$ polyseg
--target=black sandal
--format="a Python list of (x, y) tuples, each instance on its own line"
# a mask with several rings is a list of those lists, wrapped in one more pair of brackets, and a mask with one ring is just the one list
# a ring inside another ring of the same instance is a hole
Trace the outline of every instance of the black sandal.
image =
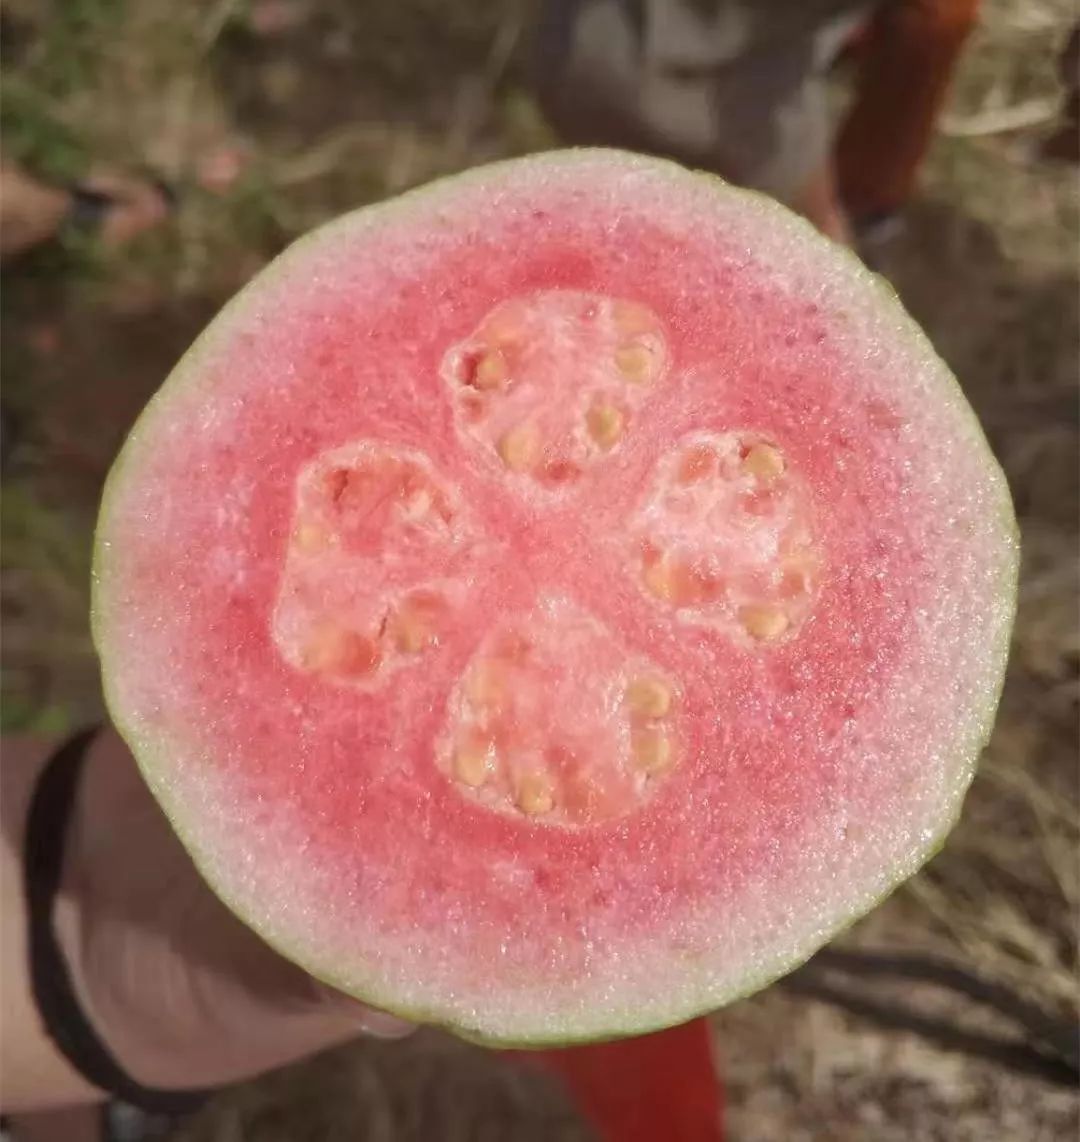
[[(105, 217), (122, 203), (122, 199), (114, 193), (98, 189), (84, 183), (76, 183), (69, 186), (70, 205), (63, 229), (70, 233), (94, 234), (100, 229)], [(147, 181), (159, 195), (169, 214), (173, 213), (177, 207), (178, 197), (174, 189), (160, 177), (149, 176)]]

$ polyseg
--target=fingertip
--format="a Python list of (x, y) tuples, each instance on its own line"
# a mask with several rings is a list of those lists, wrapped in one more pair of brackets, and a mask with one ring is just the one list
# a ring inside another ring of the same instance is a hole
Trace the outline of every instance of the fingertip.
[(361, 1007), (360, 1012), (360, 1029), (363, 1034), (376, 1038), (390, 1040), (404, 1038), (417, 1029), (416, 1025), (377, 1009)]
[(315, 985), (320, 1001), (325, 1007), (334, 1011), (339, 1018), (343, 1017), (362, 1034), (381, 1039), (396, 1039), (405, 1037), (417, 1029), (417, 1025), (390, 1013), (368, 1005), (329, 985), (312, 981)]

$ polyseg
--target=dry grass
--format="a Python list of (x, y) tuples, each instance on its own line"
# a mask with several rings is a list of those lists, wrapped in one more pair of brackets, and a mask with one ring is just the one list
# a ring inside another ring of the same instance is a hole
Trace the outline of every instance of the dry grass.
[[(96, 487), (128, 421), (214, 307), (289, 237), (335, 212), (473, 162), (546, 145), (550, 138), (511, 77), (525, 9), (516, 4), (310, 0), (307, 18), (277, 35), (253, 36), (239, 1), (175, 4), (160, 0), (9, 0), (6, 15), (31, 33), (4, 76), (6, 144), (42, 170), (66, 175), (95, 158), (154, 167), (180, 187), (184, 203), (174, 228), (109, 261), (77, 251), (32, 261), (9, 280), (5, 296), (5, 403), (21, 422), (4, 496), (4, 724), (58, 728), (96, 709), (96, 676), (85, 625), (86, 556)], [(932, 866), (848, 937), (855, 944), (914, 946), (953, 956), (1059, 1012), (1076, 1012), (1077, 844), (1077, 718), (1080, 663), (1077, 592), (1077, 190), (1073, 173), (1037, 165), (1029, 157), (1056, 104), (1051, 58), (1076, 15), (1070, 0), (987, 0), (905, 236), (884, 252), (883, 267), (965, 385), (1014, 488), (1024, 539), (1023, 579), (1012, 661), (997, 728), (959, 828)], [(1032, 1139), (1066, 1136), (1072, 1105), (1025, 1080), (1007, 1078), (774, 991), (726, 1012), (717, 1023), (729, 1044), (738, 1137)], [(336, 1091), (338, 1121), (373, 1138), (437, 1137), (407, 1109), (422, 1088), (467, 1137), (554, 1137), (569, 1124), (537, 1128), (528, 1111), (484, 1121), (479, 1104), (541, 1107), (547, 1096), (491, 1094), (500, 1081), (480, 1056), (432, 1043), (420, 1046), (412, 1086), (402, 1080), (393, 1055), (364, 1047), (265, 1095), (240, 1094), (197, 1125), (193, 1139), (332, 1137), (311, 1127), (313, 1091)], [(209, 189), (205, 172), (224, 154), (240, 157), (242, 170), (227, 189)]]

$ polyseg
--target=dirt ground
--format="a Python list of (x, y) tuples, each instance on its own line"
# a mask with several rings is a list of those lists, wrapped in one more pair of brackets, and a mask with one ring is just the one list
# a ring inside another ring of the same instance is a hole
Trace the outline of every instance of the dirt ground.
[[(169, 225), (117, 255), (71, 239), (24, 257), (6, 272), (2, 303), (4, 441), (2, 727), (60, 732), (100, 713), (96, 667), (86, 625), (89, 543), (102, 476), (134, 416), (221, 302), (291, 237), (331, 214), (468, 164), (553, 143), (515, 76), (527, 7), (467, 0), (211, 2), (175, 6), (163, 0), (10, 0), (3, 14), (3, 149), (46, 177), (68, 179), (98, 160), (159, 171), (179, 190), (180, 208)], [(1011, 481), (1023, 533), (1024, 561), (1018, 624), (1000, 718), (959, 827), (932, 865), (840, 942), (843, 949), (931, 954), (1005, 986), (1059, 1021), (1076, 1017), (1077, 833), (1076, 757), (1080, 647), (1077, 619), (1078, 485), (1078, 196), (1075, 172), (1033, 158), (1058, 105), (1052, 60), (1076, 14), (1068, 0), (986, 1), (905, 230), (878, 251), (879, 264), (960, 378)], [(1080, 1105), (1068, 1084), (1018, 1069), (1015, 1057), (986, 1058), (908, 1027), (921, 1015), (976, 1034), (1026, 1038), (1014, 1025), (939, 987), (894, 980), (874, 985), (873, 1000), (888, 1011), (835, 1002), (820, 971), (737, 1004), (713, 1017), (733, 1139), (1031, 1141), (1076, 1138)], [(180, 1132), (190, 1142), (586, 1138), (560, 1090), (531, 1069), (427, 1031), (402, 1044), (358, 1043), (220, 1097)], [(864, 973), (846, 973), (843, 985), (868, 995)]]

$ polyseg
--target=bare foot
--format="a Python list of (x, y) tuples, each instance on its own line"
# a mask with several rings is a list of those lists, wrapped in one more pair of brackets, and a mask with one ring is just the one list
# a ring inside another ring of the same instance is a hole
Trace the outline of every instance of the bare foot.
[(71, 201), (68, 192), (40, 184), (17, 167), (3, 162), (0, 166), (0, 257), (6, 258), (46, 241), (56, 233), (69, 212)]
[(103, 244), (112, 247), (123, 245), (138, 235), (162, 223), (169, 216), (171, 204), (161, 187), (147, 180), (103, 171), (93, 173), (80, 185), (87, 190), (110, 200), (107, 208), (103, 213), (98, 233)]
[(93, 229), (103, 244), (112, 247), (122, 245), (141, 233), (161, 223), (168, 215), (171, 205), (163, 189), (148, 180), (105, 172), (95, 172), (74, 190), (57, 188), (41, 183), (14, 164), (4, 163), (0, 165), (0, 256), (5, 259), (49, 240), (69, 221), (83, 222)]

